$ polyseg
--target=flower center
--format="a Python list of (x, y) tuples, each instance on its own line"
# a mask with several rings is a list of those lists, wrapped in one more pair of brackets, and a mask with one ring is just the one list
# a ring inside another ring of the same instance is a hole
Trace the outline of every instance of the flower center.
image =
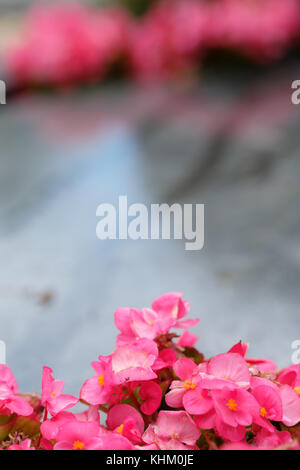
[(84, 443), (81, 441), (78, 440), (74, 442), (73, 445), (73, 449), (76, 450), (83, 450), (84, 448)]
[(225, 405), (232, 411), (237, 411), (237, 408), (238, 406), (235, 400), (233, 399), (229, 399), (228, 403)]
[(263, 417), (264, 418), (267, 414), (267, 410), (263, 407), (261, 407), (260, 412), (261, 417)]
[(179, 439), (179, 435), (176, 433), (175, 432), (172, 436), (172, 439), (176, 439), (174, 440)]
[(117, 429), (117, 434), (118, 432), (121, 436), (122, 435), (124, 426), (124, 424), (121, 424)]
[(97, 379), (99, 386), (103, 386), (104, 382), (104, 376), (102, 373), (100, 376), (99, 374), (98, 381)]
[(196, 384), (193, 382), (189, 380), (187, 380), (183, 383), (185, 384), (183, 385), (186, 390), (188, 390), (192, 389), (192, 390), (196, 388)]
[(55, 397), (56, 393), (57, 392), (52, 392), (51, 391), (50, 396)]
[(297, 392), (296, 393), (300, 395), (300, 386), (296, 387), (293, 389)]

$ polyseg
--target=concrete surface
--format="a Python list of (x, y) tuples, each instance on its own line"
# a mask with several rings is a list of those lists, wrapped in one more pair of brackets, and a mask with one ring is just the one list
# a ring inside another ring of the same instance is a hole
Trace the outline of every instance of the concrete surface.
[[(200, 315), (201, 323), (194, 329), (199, 335), (199, 347), (207, 356), (226, 351), (239, 339), (251, 341), (251, 356), (269, 356), (282, 366), (291, 362), (291, 341), (300, 339), (299, 304), (300, 270), (300, 159), (299, 109), (290, 103), (290, 83), (300, 75), (299, 69), (292, 69), (263, 77), (213, 76), (200, 83), (165, 89), (135, 89), (128, 87), (112, 87), (96, 92), (19, 99), (0, 108), (0, 339), (6, 341), (8, 363), (13, 369), (23, 391), (39, 391), (42, 365), (54, 367), (56, 377), (67, 381), (66, 391), (77, 393), (82, 383), (93, 372), (89, 364), (100, 354), (111, 353), (116, 332), (113, 322), (113, 310), (120, 306), (149, 306), (154, 297), (171, 290), (180, 290), (191, 303), (191, 317)], [(205, 248), (199, 252), (186, 252), (182, 241), (99, 241), (95, 235), (97, 206), (102, 202), (117, 203), (118, 195), (126, 194), (130, 203), (180, 202), (205, 203)]]

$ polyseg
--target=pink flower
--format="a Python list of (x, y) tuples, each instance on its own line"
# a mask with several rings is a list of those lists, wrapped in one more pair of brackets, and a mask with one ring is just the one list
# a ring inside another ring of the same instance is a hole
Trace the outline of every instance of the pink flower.
[(17, 383), (9, 367), (0, 363), (0, 415), (3, 414), (9, 415), (13, 413), (19, 414), (21, 416), (28, 416), (33, 413), (33, 409), (28, 402), (19, 396), (18, 395), (18, 388)]
[(197, 384), (196, 378), (197, 379), (196, 375), (197, 365), (191, 360), (187, 358), (181, 358), (174, 364), (173, 368), (175, 373), (181, 380), (174, 380), (170, 387), (170, 391), (165, 395), (166, 402), (170, 407), (174, 408), (178, 408), (182, 407), (182, 401), (184, 396), (187, 391), (195, 389)]
[(213, 401), (208, 391), (199, 388), (194, 390), (191, 390), (186, 393), (183, 398), (183, 405), (186, 411), (191, 414), (195, 416), (195, 421), (197, 425), (201, 428), (206, 429), (212, 429), (215, 425), (215, 421), (216, 415)]
[(152, 303), (152, 310), (145, 308), (141, 310), (130, 308), (120, 308), (116, 310), (114, 316), (116, 326), (121, 332), (117, 340), (117, 346), (122, 346), (130, 342), (133, 342), (141, 338), (145, 338), (153, 340), (160, 335), (168, 333), (171, 328), (188, 328), (197, 324), (199, 320), (187, 320), (179, 322), (179, 319), (187, 315), (189, 307), (188, 303), (182, 300), (182, 293), (174, 293), (164, 294)]
[(18, 387), (17, 382), (10, 368), (4, 364), (0, 364), (0, 380), (1, 384), (5, 384), (8, 389), (14, 394), (18, 394)]
[[(248, 344), (237, 343), (227, 353), (218, 355), (206, 362), (199, 351), (182, 347), (176, 341), (177, 334), (168, 334), (169, 328), (180, 324), (187, 313), (188, 306), (178, 293), (170, 293), (154, 301), (152, 310), (136, 311), (132, 308), (117, 312), (116, 320), (121, 329), (120, 343), (112, 354), (92, 363), (96, 375), (85, 381), (80, 393), (81, 401), (89, 406), (79, 412), (65, 411), (79, 402), (77, 398), (69, 395), (63, 395), (64, 382), (55, 380), (49, 367), (43, 367), (42, 386), (42, 395), (31, 394), (19, 395), (17, 383), (10, 369), (0, 364), (0, 449), (19, 450), (196, 450), (205, 448), (227, 450), (280, 450), (299, 449), (298, 439), (300, 419), (300, 363), (278, 371), (265, 359), (253, 359), (253, 365), (245, 360)], [(99, 410), (107, 414), (106, 424), (101, 426)], [(157, 332), (152, 334), (148, 322), (152, 317)], [(143, 335), (152, 335), (153, 339), (134, 337), (133, 332)], [(171, 411), (164, 410), (166, 405), (177, 410)], [(139, 326), (133, 328), (132, 322)]]
[(135, 450), (136, 448), (130, 441), (130, 440), (123, 436), (118, 433), (115, 433), (111, 432), (104, 436), (101, 436), (101, 450)]
[(41, 432), (45, 439), (49, 440), (50, 441), (56, 441), (57, 439), (58, 434), (62, 426), (67, 423), (71, 421), (76, 421), (76, 419), (75, 415), (69, 412), (65, 411), (61, 411), (50, 419), (45, 420), (41, 425)]
[(300, 364), (295, 364), (281, 371), (278, 376), (277, 379), (281, 384), (286, 384), (292, 387), (296, 392), (300, 394)]
[(239, 425), (235, 426), (231, 426), (225, 423), (221, 418), (217, 416), (216, 419), (216, 430), (218, 434), (223, 440), (231, 442), (238, 443), (242, 442), (244, 443), (246, 435), (246, 428), (243, 426)]
[(200, 373), (201, 380), (200, 381), (200, 387), (208, 389), (217, 389), (241, 387), (246, 388), (250, 387), (250, 375), (246, 361), (239, 354), (233, 353), (224, 353), (226, 354), (221, 354), (214, 357), (209, 361), (207, 368), (207, 373)]
[(133, 73), (138, 78), (143, 81), (150, 82), (166, 79), (191, 68), (192, 58), (202, 53), (204, 43), (208, 28), (210, 28), (208, 12), (209, 8), (201, 2), (190, 0), (176, 1), (172, 0), (172, 9), (169, 1), (158, 2), (149, 12), (139, 24), (133, 29), (129, 52)]
[(280, 392), (283, 406), (283, 423), (288, 426), (292, 426), (300, 422), (300, 364), (296, 364), (289, 367), (280, 372), (277, 378), (277, 381), (284, 385), (280, 388)]
[(143, 382), (139, 390), (139, 396), (142, 402), (140, 408), (142, 412), (146, 415), (152, 415), (159, 407), (161, 403), (162, 397), (162, 391), (160, 386), (155, 382), (149, 381), (151, 382)]
[(270, 431), (274, 431), (274, 427), (268, 421), (281, 421), (283, 416), (283, 411), (281, 397), (278, 389), (274, 387), (267, 385), (258, 385), (252, 389), (252, 394), (258, 403), (260, 408), (258, 417), (255, 417), (255, 423), (265, 428)]
[(175, 351), (171, 349), (166, 348), (159, 351), (159, 355), (152, 367), (153, 370), (157, 371), (165, 368), (172, 367), (176, 361), (176, 353)]
[(153, 301), (152, 306), (153, 310), (158, 313), (160, 320), (161, 333), (164, 334), (168, 332), (172, 328), (182, 328), (184, 329), (189, 328), (199, 323), (199, 319), (192, 320), (188, 320), (178, 321), (187, 315), (190, 307), (190, 304), (186, 301), (182, 300), (182, 293), (178, 292), (170, 292), (172, 293), (165, 294)]
[[(9, 72), (18, 83), (29, 85), (33, 84), (68, 85), (87, 80), (94, 81), (104, 76), (108, 69), (123, 53), (126, 47), (126, 40), (129, 23), (126, 14), (121, 9), (91, 9), (78, 5), (65, 5), (38, 6), (32, 9), (28, 16), (23, 35), (19, 44), (10, 48), (7, 52), (6, 62)], [(44, 54), (39, 54), (42, 49)]]
[(235, 442), (242, 441), (245, 437), (246, 431), (246, 427), (251, 425), (254, 418), (258, 415), (259, 407), (253, 396), (245, 390), (237, 388), (233, 390), (228, 389), (218, 390), (214, 390), (210, 393), (213, 400), (216, 416), (216, 420), (215, 424), (218, 433), (223, 439)]
[(245, 390), (241, 389), (228, 390), (227, 388), (222, 390), (213, 390), (211, 393), (217, 415), (220, 420), (225, 424), (232, 427), (243, 426), (248, 426), (252, 424), (254, 415), (256, 416), (259, 408), (257, 402), (251, 394)]
[[(41, 430), (43, 437), (49, 441), (53, 441), (57, 440), (57, 437), (62, 426), (69, 422), (79, 421), (84, 422), (95, 422), (99, 427), (100, 423), (100, 418), (99, 414), (98, 407), (90, 406), (88, 410), (81, 413), (74, 413), (63, 411), (57, 414), (50, 419), (45, 420), (41, 425)], [(102, 432), (104, 428), (101, 426), (97, 429)]]
[[(190, 364), (190, 372), (193, 372), (190, 376), (183, 384), (184, 391), (182, 397), (182, 404), (186, 411), (195, 416), (195, 422), (200, 428), (207, 429), (213, 428), (215, 424), (215, 412), (213, 402), (209, 391), (201, 388), (199, 384), (200, 383), (199, 376), (195, 373), (200, 371), (205, 373), (207, 364), (205, 362), (192, 370), (192, 366)], [(174, 405), (174, 397), (169, 396), (166, 403), (170, 404), (170, 398)], [(182, 359), (180, 365), (182, 367), (187, 359)], [(181, 377), (184, 377), (182, 371), (178, 371)], [(170, 388), (173, 389), (174, 381)], [(173, 390), (169, 393), (174, 393)], [(179, 401), (177, 404), (180, 405)]]
[[(255, 371), (262, 372), (272, 372), (276, 371), (277, 367), (276, 365), (273, 361), (264, 359), (247, 358), (246, 360), (249, 367), (251, 366), (253, 368), (257, 370)], [(242, 357), (246, 357), (247, 352), (249, 347), (249, 343), (244, 343), (240, 342), (236, 344), (227, 352), (232, 353), (237, 353), (241, 355)]]
[(257, 445), (261, 448), (268, 449), (273, 449), (280, 446), (293, 442), (290, 434), (286, 431), (279, 431), (275, 429), (271, 432), (265, 429), (261, 429), (255, 436), (255, 441)]
[(120, 346), (136, 340), (140, 338), (146, 338), (152, 340), (156, 338), (160, 333), (159, 317), (157, 313), (150, 309), (145, 308), (141, 310), (130, 308), (119, 308), (114, 312), (115, 323), (117, 327), (121, 332), (117, 340), (117, 345)]
[(81, 389), (80, 396), (81, 400), (85, 401), (92, 405), (96, 405), (108, 403), (111, 396), (113, 387), (113, 380), (112, 361), (111, 357), (105, 358), (107, 357), (99, 356), (99, 362), (94, 361), (91, 364), (96, 373), (96, 375), (91, 378), (87, 379), (84, 383)]
[(102, 445), (102, 441), (98, 435), (99, 429), (98, 425), (94, 422), (82, 422), (75, 420), (65, 422), (61, 427), (57, 436), (57, 442), (54, 447), (54, 450), (100, 450)]
[(137, 341), (117, 348), (112, 355), (112, 368), (114, 375), (114, 380), (116, 384), (120, 384), (135, 381), (153, 380), (157, 377), (151, 368), (158, 356), (158, 351), (156, 343), (147, 339), (141, 339)]
[(300, 10), (298, 1), (292, 0), (266, 0), (253, 4), (253, 0), (245, 0), (241, 2), (238, 0), (223, 0), (213, 4), (211, 9), (212, 27), (210, 31), (210, 40), (212, 45), (237, 50), (243, 53), (247, 56), (259, 61), (271, 60), (280, 57), (288, 46), (299, 33), (299, 16)]
[(141, 437), (144, 431), (144, 423), (143, 419), (140, 414), (136, 409), (129, 405), (125, 404), (121, 404), (113, 407), (110, 410), (107, 417), (107, 422), (108, 428), (112, 430), (122, 436), (126, 438), (134, 444), (140, 444), (142, 441)]
[(200, 435), (200, 432), (195, 425), (195, 424), (188, 414), (184, 411), (160, 411), (156, 423), (148, 427), (143, 436), (144, 442), (151, 444), (156, 443), (161, 450), (181, 450), (194, 448), (196, 442)]
[(287, 426), (294, 426), (300, 422), (300, 396), (293, 388), (288, 385), (282, 385), (279, 390), (281, 397), (283, 409), (283, 417), (282, 422)]
[(54, 379), (52, 369), (48, 367), (43, 367), (42, 384), (42, 396), (41, 401), (42, 405), (46, 407), (47, 411), (53, 416), (64, 410), (69, 408), (73, 406), (78, 402), (77, 398), (71, 395), (66, 395), (62, 394), (65, 383), (64, 381), (59, 381)]

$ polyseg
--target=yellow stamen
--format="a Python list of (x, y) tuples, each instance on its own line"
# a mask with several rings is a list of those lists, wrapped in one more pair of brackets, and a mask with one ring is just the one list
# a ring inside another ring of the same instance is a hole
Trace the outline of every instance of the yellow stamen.
[(300, 395), (300, 386), (296, 387), (293, 389), (297, 392), (296, 393)]
[(262, 416), (264, 418), (267, 414), (267, 412), (265, 408), (263, 406), (260, 411), (261, 418)]
[(84, 448), (84, 443), (81, 441), (78, 440), (74, 442), (73, 445), (73, 449), (76, 450), (83, 450)]
[(179, 435), (176, 433), (175, 432), (172, 436), (172, 439), (179, 439)]
[(97, 379), (99, 386), (103, 386), (104, 382), (104, 376), (102, 373), (100, 376), (99, 374), (98, 381)]
[(121, 424), (117, 429), (117, 433), (121, 434), (122, 436), (124, 425), (125, 424)]
[(183, 385), (186, 390), (188, 390), (192, 389), (192, 390), (196, 388), (196, 384), (193, 382), (189, 380), (187, 380), (183, 383), (185, 384)]
[(52, 392), (51, 391), (50, 396), (55, 397), (56, 396), (56, 392)]
[(237, 411), (237, 408), (238, 406), (235, 400), (233, 399), (229, 399), (228, 403), (225, 405), (232, 411)]
[(150, 326), (154, 326), (155, 322), (156, 321), (152, 320), (149, 322)]

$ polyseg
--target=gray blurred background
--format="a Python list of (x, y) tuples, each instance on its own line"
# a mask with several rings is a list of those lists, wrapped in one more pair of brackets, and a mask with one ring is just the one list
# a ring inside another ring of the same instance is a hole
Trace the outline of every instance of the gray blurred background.
[[(199, 349), (208, 356), (225, 351), (241, 339), (251, 343), (250, 357), (268, 356), (282, 366), (291, 363), (291, 342), (300, 338), (299, 317), (300, 259), (300, 159), (300, 106), (291, 105), (291, 82), (300, 78), (300, 65), (290, 62), (263, 72), (237, 69), (220, 73), (209, 72), (199, 80), (166, 87), (156, 86), (145, 88), (127, 84), (106, 85), (97, 90), (19, 97), (0, 107), (0, 310), (0, 339), (7, 343), (7, 360), (19, 381), (22, 391), (39, 391), (42, 365), (52, 366), (56, 377), (66, 380), (68, 392), (78, 393), (82, 383), (92, 373), (89, 363), (100, 355), (112, 352), (117, 331), (113, 322), (113, 311), (120, 306), (149, 307), (154, 298), (168, 291), (182, 291), (191, 304), (191, 317), (200, 316), (201, 322), (193, 331), (199, 335)], [(127, 194), (129, 203), (205, 203), (205, 248), (198, 252), (186, 252), (182, 241), (99, 241), (96, 237), (96, 207), (103, 202), (117, 204), (118, 196)]]

